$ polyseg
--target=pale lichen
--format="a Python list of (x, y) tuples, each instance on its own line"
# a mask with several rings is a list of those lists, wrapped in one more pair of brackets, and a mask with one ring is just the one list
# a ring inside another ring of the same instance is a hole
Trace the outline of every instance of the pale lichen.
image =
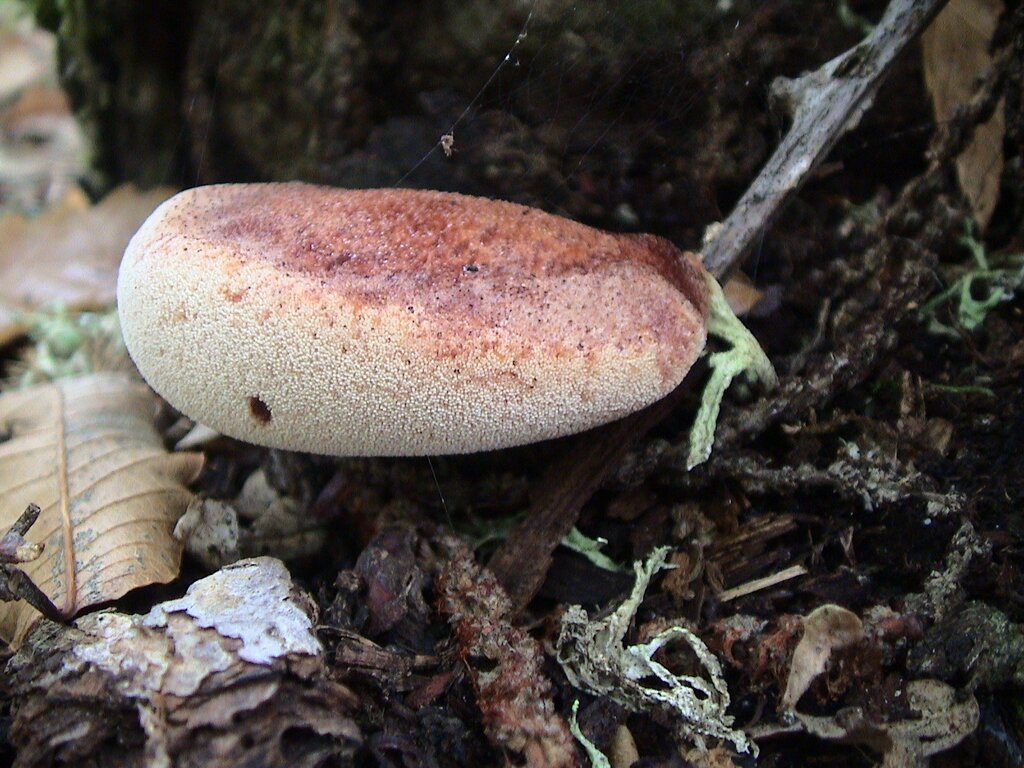
[(612, 768), (609, 760), (597, 747), (594, 743), (587, 738), (578, 724), (577, 715), (579, 704), (579, 700), (574, 700), (571, 715), (569, 719), (569, 728), (571, 733), (583, 748), (591, 762), (592, 768)]
[[(609, 616), (601, 620), (591, 621), (582, 606), (571, 606), (566, 610), (557, 642), (557, 657), (570, 683), (580, 689), (608, 697), (634, 712), (661, 712), (668, 715), (674, 724), (677, 738), (684, 742), (692, 742), (703, 749), (705, 736), (729, 741), (741, 752), (757, 750), (743, 732), (732, 727), (733, 718), (726, 713), (730, 700), (719, 661), (695, 633), (682, 626), (671, 626), (645, 643), (628, 646), (624, 644), (625, 635), (654, 574), (663, 567), (670, 548), (658, 548), (643, 563), (635, 562), (636, 581), (630, 596)], [(706, 677), (675, 674), (654, 659), (655, 652), (678, 639), (685, 641), (706, 673)], [(657, 680), (653, 686), (646, 681)]]

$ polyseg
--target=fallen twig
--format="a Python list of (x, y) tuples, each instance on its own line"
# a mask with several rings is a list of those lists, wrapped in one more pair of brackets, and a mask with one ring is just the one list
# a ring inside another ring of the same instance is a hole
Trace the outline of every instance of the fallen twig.
[(946, 0), (892, 0), (880, 22), (862, 42), (814, 71), (795, 79), (777, 78), (771, 86), (772, 100), (783, 105), (792, 116), (792, 124), (782, 142), (704, 250), (704, 264), (719, 280), (737, 266), (753, 245), (844, 134), (854, 128), (870, 107), (875, 93), (900, 52), (921, 32), (945, 4)]
[[(863, 258), (866, 264), (888, 264), (889, 274), (874, 308), (844, 330), (841, 343), (816, 355), (799, 376), (787, 378), (773, 395), (746, 409), (730, 413), (720, 426), (716, 446), (718, 450), (735, 448), (779, 421), (797, 419), (841, 393), (862, 382), (874, 368), (877, 362), (897, 341), (896, 327), (930, 293), (930, 269), (921, 268), (935, 258), (909, 237), (918, 233), (908, 231), (907, 223), (921, 208), (923, 201), (940, 184), (949, 165), (970, 140), (975, 126), (986, 119), (1000, 99), (1007, 61), (1012, 52), (1008, 47), (994, 58), (993, 67), (980, 84), (975, 96), (958, 114), (957, 118), (941, 127), (929, 150), (929, 168), (907, 185), (880, 225), (881, 237)], [(675, 449), (677, 463), (687, 453), (685, 439)]]
[(23, 600), (49, 619), (57, 621), (61, 620), (60, 612), (50, 599), (31, 579), (25, 572), (13, 566), (35, 560), (40, 556), (43, 550), (43, 545), (30, 543), (25, 540), (24, 536), (36, 521), (41, 511), (40, 506), (30, 503), (19, 517), (0, 540), (0, 601), (5, 602)]

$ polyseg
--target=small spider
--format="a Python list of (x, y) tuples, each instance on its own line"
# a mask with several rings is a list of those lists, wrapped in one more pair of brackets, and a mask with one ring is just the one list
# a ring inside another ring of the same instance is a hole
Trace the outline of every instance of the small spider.
[(440, 139), (440, 145), (446, 157), (452, 157), (454, 150), (454, 135), (452, 131), (443, 135)]

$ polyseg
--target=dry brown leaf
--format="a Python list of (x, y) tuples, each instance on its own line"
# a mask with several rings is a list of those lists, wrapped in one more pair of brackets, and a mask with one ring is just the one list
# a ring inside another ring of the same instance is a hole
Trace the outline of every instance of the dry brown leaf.
[[(171, 531), (192, 496), (184, 485), (195, 478), (203, 464), (200, 454), (167, 454), (152, 421), (155, 403), (147, 387), (119, 374), (93, 374), (0, 395), (0, 424), (10, 436), (0, 447), (0, 530), (9, 526), (29, 503), (37, 503), (43, 511), (27, 538), (46, 545), (41, 557), (23, 568), (67, 618), (90, 606), (113, 600), (138, 587), (173, 579), (178, 573), (182, 548)], [(17, 644), (40, 615), (23, 602), (0, 605), (0, 638)]]
[(609, 749), (608, 760), (613, 768), (631, 768), (640, 758), (639, 752), (632, 734), (624, 723), (620, 723), (615, 732)]
[(743, 273), (737, 273), (728, 279), (722, 287), (727, 302), (730, 308), (738, 317), (742, 317), (751, 311), (764, 297), (764, 292), (757, 288), (751, 279)]
[(46, 204), (59, 201), (68, 189), (89, 173), (89, 150), (85, 133), (72, 113), (67, 97), (59, 86), (57, 72), (56, 41), (54, 34), (36, 28), (30, 13), (14, 4), (0, 1), (0, 206), (7, 211), (37, 211)]
[[(59, 200), (62, 193), (74, 184), (73, 180), (86, 176), (88, 154), (86, 138), (71, 109), (66, 95), (57, 84), (32, 86), (24, 90), (14, 102), (0, 113), (0, 126), (3, 138), (0, 142), (0, 181), (13, 199), (4, 201), (13, 205), (12, 210), (24, 210), (25, 197), (41, 196), (46, 200)], [(27, 194), (18, 194), (19, 189), (26, 190)]]
[[(950, 120), (958, 106), (969, 101), (974, 91), (975, 81), (993, 64), (989, 50), (999, 17), (1004, 11), (1003, 0), (951, 0), (922, 36), (925, 81), (931, 96), (936, 120), (940, 123)], [(986, 227), (997, 204), (1004, 160), (1002, 147), (1005, 133), (1004, 101), (1000, 101), (989, 120), (976, 128), (972, 141), (957, 158), (957, 173), (961, 188), (970, 203), (975, 220), (982, 229)]]
[(850, 744), (865, 745), (884, 755), (882, 768), (927, 768), (929, 757), (954, 747), (977, 728), (979, 720), (979, 704), (970, 692), (960, 692), (938, 679), (911, 680), (906, 687), (906, 698), (911, 712), (909, 717), (884, 721), (869, 716), (859, 707), (847, 708), (833, 715), (807, 715), (796, 711), (797, 724), (808, 733), (822, 739)]
[(55, 41), (53, 35), (39, 30), (32, 30), (28, 25), (15, 23), (9, 26), (0, 18), (0, 82), (0, 102), (5, 102), (16, 96), (22, 89), (39, 82), (55, 79)]
[(59, 303), (70, 309), (89, 309), (114, 304), (117, 270), (127, 242), (148, 215), (164, 200), (175, 191), (164, 187), (142, 192), (129, 185), (117, 189), (92, 208), (84, 205), (80, 195), (69, 195), (60, 203), (34, 219), (11, 215), (0, 220), (0, 344), (6, 343), (25, 330), (18, 319), (20, 313), (48, 304)]
[(804, 633), (794, 652), (786, 689), (781, 702), (784, 709), (792, 709), (810, 685), (824, 670), (833, 652), (858, 642), (863, 636), (863, 626), (858, 616), (847, 609), (837, 605), (827, 604), (817, 608), (804, 618)]

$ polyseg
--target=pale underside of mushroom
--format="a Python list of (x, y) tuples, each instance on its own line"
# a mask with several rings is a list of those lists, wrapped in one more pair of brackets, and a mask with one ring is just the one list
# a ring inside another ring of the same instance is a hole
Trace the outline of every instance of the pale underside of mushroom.
[(610, 234), (525, 206), (449, 193), (408, 190), (344, 190), (297, 184), (211, 185), (181, 192), (154, 212), (129, 244), (119, 275), (118, 302), (125, 342), (141, 373), (159, 394), (188, 416), (232, 437), (268, 446), (333, 455), (420, 455), (484, 451), (562, 436), (620, 418), (663, 397), (680, 383), (704, 346), (708, 305), (704, 271), (696, 257), (655, 236)]

